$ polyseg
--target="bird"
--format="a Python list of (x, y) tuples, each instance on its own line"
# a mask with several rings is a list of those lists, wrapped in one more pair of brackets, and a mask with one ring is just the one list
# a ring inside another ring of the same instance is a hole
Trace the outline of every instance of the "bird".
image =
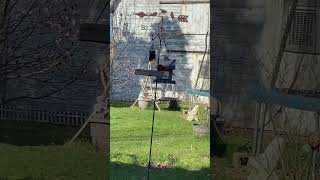
[(151, 13), (147, 16), (157, 16), (157, 12), (153, 12), (155, 13)]
[(163, 14), (167, 13), (167, 11), (163, 9), (158, 9), (162, 12), (160, 13), (165, 13)]
[(163, 9), (159, 9), (161, 12), (160, 11), (159, 16), (162, 14), (166, 14), (167, 12), (167, 11)]
[(173, 21), (175, 17), (173, 12), (172, 11), (170, 15), (172, 19)]

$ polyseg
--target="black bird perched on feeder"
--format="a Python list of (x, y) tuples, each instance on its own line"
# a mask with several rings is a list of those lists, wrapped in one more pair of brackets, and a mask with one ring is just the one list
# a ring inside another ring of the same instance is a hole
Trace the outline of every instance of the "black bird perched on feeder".
[(163, 9), (158, 9), (162, 12), (158, 15), (162, 14), (166, 14), (167, 12), (167, 11)]
[(170, 15), (172, 19), (173, 21), (175, 17), (173, 12), (172, 11)]

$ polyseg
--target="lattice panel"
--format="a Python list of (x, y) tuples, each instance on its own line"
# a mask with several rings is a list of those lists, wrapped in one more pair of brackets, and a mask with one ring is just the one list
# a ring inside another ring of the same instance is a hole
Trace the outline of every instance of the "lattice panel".
[(308, 47), (313, 46), (314, 36), (315, 19), (316, 15), (315, 12), (300, 11), (295, 13), (292, 25), (290, 37), (289, 42), (290, 45), (306, 46)]

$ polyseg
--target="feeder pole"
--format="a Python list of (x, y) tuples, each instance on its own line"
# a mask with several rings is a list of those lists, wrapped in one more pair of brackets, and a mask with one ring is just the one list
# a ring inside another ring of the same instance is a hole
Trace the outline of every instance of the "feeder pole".
[[(153, 137), (154, 127), (155, 117), (156, 105), (157, 93), (157, 89), (158, 83), (156, 79), (156, 85), (154, 95), (153, 112), (152, 125), (150, 141), (149, 157), (148, 160), (147, 178), (149, 180), (150, 174), (151, 163), (152, 151)], [(157, 70), (160, 63), (160, 58), (162, 39), (162, 33), (163, 21), (163, 17), (161, 17), (161, 24), (159, 36), (159, 51), (157, 61)]]

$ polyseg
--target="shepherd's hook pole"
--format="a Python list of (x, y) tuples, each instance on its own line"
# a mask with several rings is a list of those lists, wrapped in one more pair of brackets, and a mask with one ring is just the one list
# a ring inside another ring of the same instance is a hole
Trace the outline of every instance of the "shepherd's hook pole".
[[(153, 111), (152, 126), (151, 132), (150, 145), (148, 163), (147, 176), (147, 180), (149, 180), (150, 174), (151, 165), (152, 149), (153, 138), (154, 126), (155, 119), (156, 103), (157, 93), (157, 89), (158, 83), (156, 78), (156, 85), (154, 95)], [(159, 67), (160, 61), (160, 56), (162, 40), (162, 33), (163, 21), (163, 17), (161, 17), (161, 26), (159, 36), (159, 52), (157, 60), (157, 64)], [(157, 69), (158, 71), (158, 66)]]

